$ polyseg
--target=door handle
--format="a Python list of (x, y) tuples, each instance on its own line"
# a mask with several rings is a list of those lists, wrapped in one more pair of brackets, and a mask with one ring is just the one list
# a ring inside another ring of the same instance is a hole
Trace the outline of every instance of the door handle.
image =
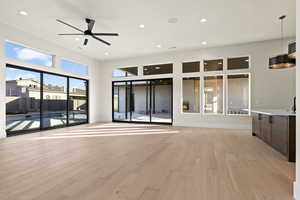
[(269, 116), (269, 123), (272, 124), (272, 116)]

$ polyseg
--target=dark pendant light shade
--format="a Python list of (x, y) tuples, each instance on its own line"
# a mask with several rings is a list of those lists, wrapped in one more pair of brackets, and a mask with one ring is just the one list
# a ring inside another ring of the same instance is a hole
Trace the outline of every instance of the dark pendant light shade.
[(288, 49), (289, 57), (292, 58), (296, 59), (296, 42), (293, 42), (289, 44)]
[[(294, 67), (296, 64), (295, 52), (296, 50), (296, 45), (295, 43), (291, 43), (289, 46), (289, 53), (284, 53), (276, 56), (269, 59), (269, 69), (280, 69)], [(284, 49), (283, 47), (284, 45), (283, 38), (283, 20), (287, 17), (284, 15), (282, 16), (280, 16), (279, 19), (281, 22), (281, 42), (282, 50)]]
[(292, 58), (288, 55), (290, 54), (281, 54), (283, 55), (279, 55), (275, 57), (270, 58), (269, 61), (269, 68), (272, 69), (280, 69), (294, 67), (296, 64), (296, 59), (294, 58)]

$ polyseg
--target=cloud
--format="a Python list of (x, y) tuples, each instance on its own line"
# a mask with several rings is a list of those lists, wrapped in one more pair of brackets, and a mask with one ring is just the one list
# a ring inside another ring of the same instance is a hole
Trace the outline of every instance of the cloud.
[(26, 48), (17, 48), (13, 50), (17, 51), (16, 52), (17, 56), (18, 59), (27, 61), (31, 61), (36, 59), (42, 61), (43, 65), (48, 66), (50, 67), (52, 64), (52, 57)]

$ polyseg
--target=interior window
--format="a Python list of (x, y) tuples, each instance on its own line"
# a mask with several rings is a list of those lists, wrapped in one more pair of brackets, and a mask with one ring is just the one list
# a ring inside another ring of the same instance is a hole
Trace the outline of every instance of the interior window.
[(187, 112), (198, 113), (200, 112), (200, 78), (198, 77), (194, 77), (192, 78), (183, 78), (183, 89), (182, 93), (183, 101), (183, 112)]

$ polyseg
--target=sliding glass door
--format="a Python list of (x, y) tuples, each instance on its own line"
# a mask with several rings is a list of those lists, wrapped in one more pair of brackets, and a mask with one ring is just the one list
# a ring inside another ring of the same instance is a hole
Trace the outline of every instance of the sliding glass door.
[(42, 113), (42, 128), (48, 128), (60, 126), (63, 126), (67, 124), (67, 78), (62, 76), (53, 75), (53, 74), (44, 73), (43, 76), (43, 90)]
[(112, 107), (113, 115), (113, 121), (139, 122), (152, 123), (163, 123), (172, 124), (172, 79), (160, 79), (158, 80), (150, 80), (128, 81), (123, 81), (113, 82), (113, 96), (112, 100), (113, 108)]
[(151, 93), (152, 91), (151, 100), (151, 108), (152, 106), (151, 112), (151, 116), (152, 122), (165, 123), (172, 123), (172, 80), (170, 79), (166, 79), (164, 80), (157, 80), (151, 81)]
[(40, 73), (22, 69), (11, 68), (7, 67), (6, 70), (6, 95), (5, 99), (6, 105), (6, 132), (13, 132), (25, 130), (27, 131), (34, 130), (38, 130), (40, 127), (40, 115), (41, 93), (41, 75)]
[(132, 113), (132, 117), (131, 121), (140, 122), (150, 122), (150, 86), (149, 81), (135, 81), (133, 82), (132, 83), (131, 104), (130, 105)]
[(113, 87), (113, 91), (114, 97), (113, 95), (114, 102), (114, 106), (113, 111), (114, 115), (114, 119), (122, 121), (130, 121), (130, 84), (127, 82), (117, 82), (119, 83), (115, 83)]
[(87, 123), (88, 121), (88, 81), (83, 79), (76, 78), (44, 72), (36, 70), (32, 70), (17, 66), (7, 65), (6, 70), (6, 130), (8, 135), (17, 134), (35, 130), (39, 130), (78, 124)]
[(88, 100), (87, 95), (88, 97), (87, 89), (88, 83), (86, 80), (82, 80), (73, 78), (69, 78), (69, 93), (68, 114), (68, 123), (74, 125), (74, 124), (87, 123), (88, 121)]

